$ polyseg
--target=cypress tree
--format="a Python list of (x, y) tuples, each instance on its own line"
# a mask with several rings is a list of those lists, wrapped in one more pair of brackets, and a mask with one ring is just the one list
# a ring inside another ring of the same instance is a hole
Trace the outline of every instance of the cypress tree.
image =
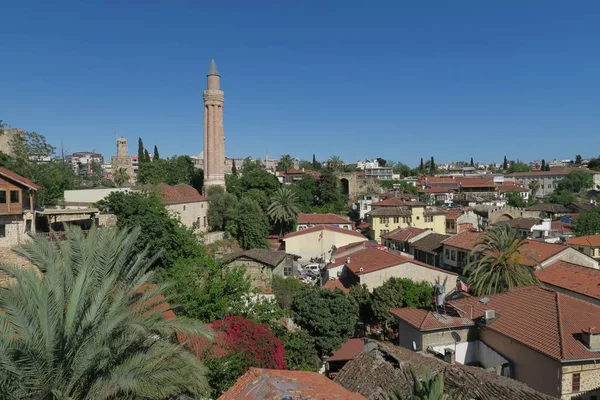
[(140, 163), (144, 161), (144, 146), (141, 137), (139, 137), (138, 140), (138, 162)]
[(234, 158), (232, 161), (232, 175), (237, 176), (237, 170), (235, 160)]
[(432, 176), (435, 172), (435, 165), (434, 158), (432, 155), (430, 162), (430, 173)]
[(315, 154), (313, 152), (312, 163), (313, 167), (316, 171), (318, 169), (317, 167), (317, 163)]
[(474, 167), (474, 162), (473, 157), (471, 157), (470, 164), (471, 167)]
[(149, 153), (147, 149), (144, 150), (143, 160), (144, 162), (148, 162), (150, 161), (150, 157)]
[(422, 172), (424, 169), (424, 163), (423, 158), (421, 158), (419, 167), (419, 171)]
[(504, 156), (503, 166), (503, 170), (507, 170), (508, 168), (508, 161), (506, 156)]
[(541, 171), (545, 171), (546, 169), (546, 163), (545, 159), (542, 159), (541, 164)]
[(155, 160), (159, 160), (160, 158), (158, 149), (156, 145), (154, 145), (154, 152), (153, 159)]

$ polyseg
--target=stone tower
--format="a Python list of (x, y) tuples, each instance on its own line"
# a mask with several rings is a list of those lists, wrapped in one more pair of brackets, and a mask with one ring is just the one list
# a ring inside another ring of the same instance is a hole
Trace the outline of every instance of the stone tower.
[(225, 160), (225, 151), (223, 121), (223, 113), (224, 93), (220, 88), (220, 76), (215, 62), (212, 59), (207, 76), (207, 88), (204, 92), (203, 96), (204, 104), (204, 187), (203, 191), (206, 195), (208, 187), (217, 185), (225, 188), (225, 176), (224, 172)]
[(134, 174), (132, 157), (128, 154), (128, 144), (127, 139), (123, 137), (119, 137), (117, 140), (117, 155), (111, 157), (111, 171), (113, 174), (119, 169), (124, 169), (127, 174), (129, 178), (128, 181), (132, 184), (135, 180), (135, 176)]

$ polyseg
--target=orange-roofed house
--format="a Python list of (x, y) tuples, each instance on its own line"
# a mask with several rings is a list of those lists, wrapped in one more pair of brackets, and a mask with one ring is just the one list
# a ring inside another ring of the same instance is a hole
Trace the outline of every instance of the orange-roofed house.
[(27, 232), (35, 231), (34, 212), (36, 206), (37, 192), (41, 187), (30, 180), (11, 171), (3, 167), (0, 167), (0, 247), (10, 247), (23, 242), (27, 237)]
[(286, 252), (292, 254), (300, 256), (302, 261), (308, 262), (312, 258), (322, 258), (328, 261), (335, 249), (357, 242), (366, 242), (367, 238), (361, 234), (350, 229), (341, 228), (329, 225), (317, 225), (298, 231), (289, 233), (284, 236), (283, 240)]
[(336, 214), (330, 213), (318, 214), (320, 213), (300, 213), (297, 218), (297, 231), (301, 231), (318, 225), (326, 225), (346, 229), (353, 229), (353, 223), (347, 218)]
[(541, 392), (557, 398), (591, 400), (600, 396), (600, 328), (600, 306), (539, 286), (517, 288), (507, 293), (478, 297), (463, 298), (446, 302), (444, 307), (393, 309), (389, 311), (399, 320), (399, 346), (427, 354), (432, 354), (451, 363), (477, 365), (501, 375), (516, 379)]
[(364, 396), (350, 391), (321, 374), (314, 372), (283, 370), (264, 369), (252, 367), (228, 390), (217, 399), (220, 400), (315, 400), (368, 400)]
[(344, 291), (340, 285), (347, 289), (357, 284), (364, 285), (371, 291), (382, 285), (390, 278), (406, 278), (418, 282), (424, 281), (433, 284), (437, 282), (446, 282), (447, 292), (456, 285), (457, 274), (417, 261), (412, 258), (395, 254), (387, 251), (374, 248), (366, 248), (349, 254), (345, 257), (337, 258), (327, 266), (329, 277), (340, 281), (332, 284), (330, 279), (324, 286), (333, 289), (337, 286)]
[(576, 237), (572, 238), (568, 240), (568, 245), (577, 250), (585, 254), (598, 260), (600, 260), (600, 234), (596, 235), (591, 235)]
[(543, 285), (554, 290), (591, 302), (600, 306), (600, 270), (591, 268), (584, 267), (563, 261), (558, 261), (536, 272), (538, 278)]
[(172, 186), (162, 183), (153, 187), (151, 186), (146, 187), (147, 190), (155, 190), (161, 200), (168, 210), (179, 216), (183, 225), (198, 232), (204, 232), (208, 230), (208, 223), (207, 219), (208, 207), (208, 199), (200, 194), (194, 187), (186, 184), (179, 184)]

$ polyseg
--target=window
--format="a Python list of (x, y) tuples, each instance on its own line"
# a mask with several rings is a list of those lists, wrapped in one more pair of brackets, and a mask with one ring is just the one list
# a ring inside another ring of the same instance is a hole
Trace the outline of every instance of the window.
[(0, 191), (0, 204), (5, 204), (6, 202), (6, 191)]
[(574, 373), (572, 376), (572, 392), (579, 392), (580, 390), (580, 373)]
[(433, 221), (433, 216), (425, 216), (424, 218), (424, 222), (427, 223), (432, 223)]
[(10, 202), (13, 203), (19, 203), (19, 191), (11, 190), (10, 193)]
[(385, 223), (385, 224), (389, 223), (389, 217), (382, 217), (381, 219), (381, 223)]
[(399, 223), (399, 221), (400, 217), (393, 217), (393, 222), (395, 223)]
[(183, 209), (184, 212), (186, 210), (186, 206), (184, 204)]
[(284, 268), (284, 276), (288, 276), (288, 277), (293, 275), (293, 267), (291, 266), (287, 266), (287, 264)]
[(448, 248), (446, 248), (445, 251), (445, 258), (448, 259), (450, 258), (450, 252)]
[(451, 259), (452, 261), (456, 261), (456, 252), (457, 251), (453, 250), (451, 252)]
[(205, 215), (203, 218), (203, 226), (206, 227), (207, 223), (207, 218)]
[(0, 237), (6, 237), (6, 225), (4, 224), (0, 224)]

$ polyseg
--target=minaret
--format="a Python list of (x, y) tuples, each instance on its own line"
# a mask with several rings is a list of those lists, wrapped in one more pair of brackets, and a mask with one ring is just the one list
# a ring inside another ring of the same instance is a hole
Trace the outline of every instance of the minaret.
[(223, 114), (224, 92), (220, 90), (220, 78), (215, 61), (212, 59), (207, 76), (207, 90), (205, 90), (203, 95), (204, 105), (204, 187), (203, 191), (205, 195), (209, 186), (222, 186), (225, 190), (225, 176), (224, 172), (225, 160), (223, 120)]

